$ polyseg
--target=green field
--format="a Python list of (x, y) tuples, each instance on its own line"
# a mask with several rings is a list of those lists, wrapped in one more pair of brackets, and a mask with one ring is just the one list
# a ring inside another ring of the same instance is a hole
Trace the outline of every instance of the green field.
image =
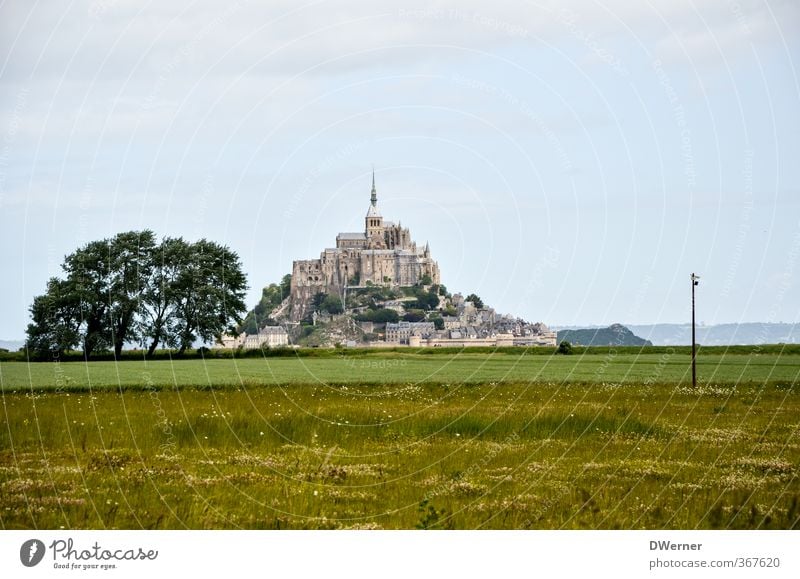
[[(394, 352), (365, 354), (349, 353), (319, 357), (278, 357), (231, 359), (189, 359), (112, 362), (27, 363), (0, 362), (0, 386), (5, 390), (53, 389), (78, 391), (113, 387), (127, 389), (187, 387), (232, 387), (291, 384), (406, 383), (429, 383), (542, 382), (553, 383), (596, 382), (617, 382), (639, 384), (648, 382), (691, 383), (690, 359), (687, 353), (665, 351), (660, 353), (621, 353), (614, 351), (569, 356), (543, 355), (523, 351), (514, 354), (498, 353), (488, 350), (482, 353), (406, 354)], [(782, 354), (776, 351), (741, 354), (724, 353), (722, 348), (698, 357), (698, 374), (702, 384), (740, 384), (744, 382), (797, 382), (800, 378), (800, 353)]]
[(572, 356), (482, 353), (428, 355), (393, 353), (340, 356), (158, 361), (42, 363), (0, 362), (3, 409), (0, 427), (0, 525), (4, 528), (620, 528), (800, 528), (800, 354), (761, 350), (750, 353), (704, 353), (699, 360), (700, 387), (692, 390), (687, 355), (662, 352), (640, 355), (610, 351)]

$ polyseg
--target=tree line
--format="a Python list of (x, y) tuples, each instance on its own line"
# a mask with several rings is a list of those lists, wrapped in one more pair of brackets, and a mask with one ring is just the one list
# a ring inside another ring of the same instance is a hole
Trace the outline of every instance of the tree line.
[(35, 297), (30, 308), (32, 320), (27, 329), (26, 346), (31, 356), (40, 358), (53, 357), (69, 350), (82, 349), (87, 359), (93, 353), (112, 349), (118, 357), (125, 344), (140, 344), (150, 356), (160, 347), (177, 348), (179, 356), (198, 339), (208, 342), (217, 339), (224, 333), (235, 333), (246, 307), (244, 301), (247, 284), (238, 255), (226, 247), (204, 239), (192, 243), (180, 238), (165, 237), (159, 243), (151, 230), (122, 232), (111, 238), (91, 242), (66, 256), (61, 267), (65, 275), (63, 279), (54, 277), (48, 280), (45, 294)]

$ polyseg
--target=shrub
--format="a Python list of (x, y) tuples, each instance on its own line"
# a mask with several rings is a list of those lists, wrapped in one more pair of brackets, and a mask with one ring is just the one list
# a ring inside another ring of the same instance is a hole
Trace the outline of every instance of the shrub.
[(399, 321), (399, 315), (396, 311), (386, 308), (367, 311), (355, 317), (357, 321), (368, 321), (376, 323), (395, 323)]

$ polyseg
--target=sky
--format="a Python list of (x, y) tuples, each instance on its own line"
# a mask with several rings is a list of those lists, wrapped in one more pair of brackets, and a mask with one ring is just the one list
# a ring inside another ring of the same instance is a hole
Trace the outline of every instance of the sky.
[(676, 0), (387, 2), (317, 1), (145, 2), (98, 0), (53, 3), (26, 1), (0, 3), (0, 339), (23, 339), (32, 300), (60, 270), (64, 256), (86, 243), (124, 231), (150, 229), (158, 235), (217, 240), (239, 253), (249, 281), (248, 305), (256, 303), (262, 287), (290, 272), (293, 260), (315, 258), (342, 231), (362, 230), (374, 168), (383, 217), (407, 226), (418, 243), (428, 242), (450, 292), (476, 293), (498, 311), (556, 326), (689, 322), (691, 272), (701, 275), (697, 296), (699, 322), (800, 322), (800, 6), (797, 2)]

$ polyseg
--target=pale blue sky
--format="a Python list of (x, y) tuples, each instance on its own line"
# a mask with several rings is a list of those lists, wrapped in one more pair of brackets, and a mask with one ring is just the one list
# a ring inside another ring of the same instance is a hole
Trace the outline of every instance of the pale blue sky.
[(160, 235), (209, 238), (227, 244), (242, 256), (253, 306), (262, 287), (290, 271), (292, 259), (316, 257), (341, 231), (361, 229), (368, 202), (372, 163), (376, 168), (379, 202), (385, 217), (409, 226), (416, 241), (429, 241), (449, 290), (478, 293), (498, 310), (555, 325), (688, 321), (689, 272), (700, 273), (699, 319), (706, 323), (800, 320), (800, 85), (798, 78), (800, 11), (796, 2), (460, 2), (456, 3), (306, 2), (233, 3), (203, 2), (142, 3), (101, 1), (64, 3), (6, 2), (0, 5), (0, 234), (3, 280), (0, 286), (0, 339), (22, 339), (27, 321), (27, 307), (64, 258), (79, 245), (124, 230), (150, 228)]

